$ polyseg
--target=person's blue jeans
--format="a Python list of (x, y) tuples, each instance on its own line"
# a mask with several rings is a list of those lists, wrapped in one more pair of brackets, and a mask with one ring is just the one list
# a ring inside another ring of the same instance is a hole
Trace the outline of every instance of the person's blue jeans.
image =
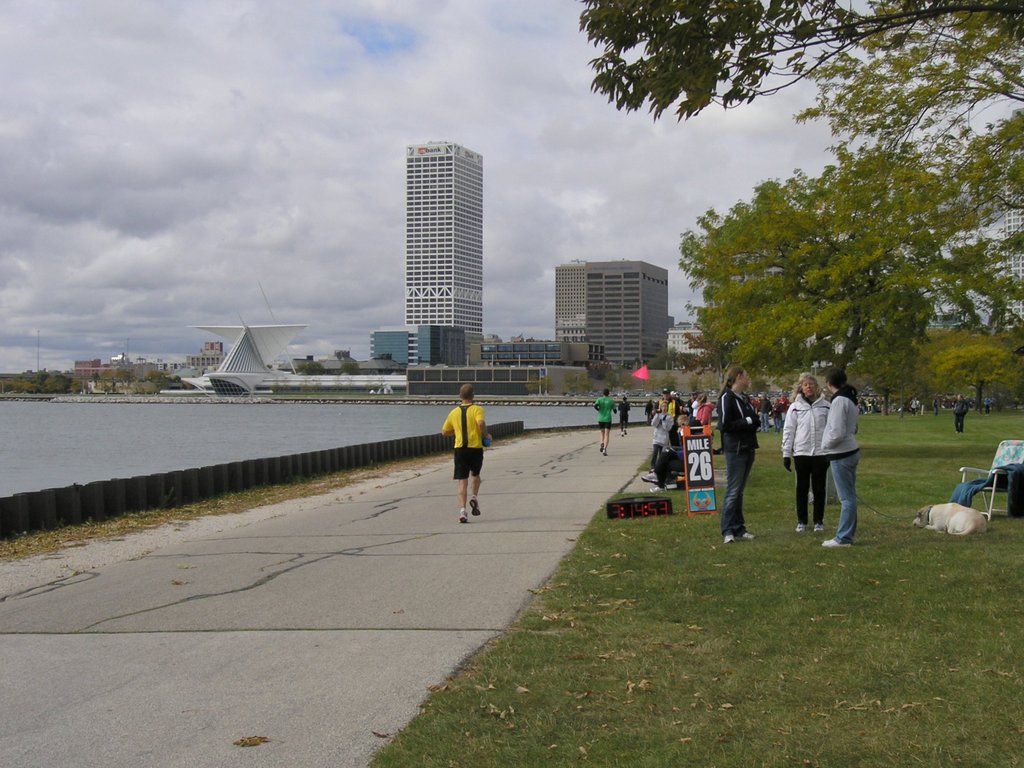
[(859, 451), (844, 458), (831, 460), (831, 468), (841, 506), (840, 515), (835, 537), (841, 543), (852, 544), (857, 526), (856, 473), (860, 455)]
[(734, 449), (726, 449), (725, 453), (727, 477), (726, 482), (726, 492), (720, 519), (721, 532), (723, 536), (730, 534), (736, 536), (740, 535), (746, 531), (742, 507), (743, 503), (743, 492), (753, 464), (755, 455), (754, 450), (748, 450), (737, 453)]

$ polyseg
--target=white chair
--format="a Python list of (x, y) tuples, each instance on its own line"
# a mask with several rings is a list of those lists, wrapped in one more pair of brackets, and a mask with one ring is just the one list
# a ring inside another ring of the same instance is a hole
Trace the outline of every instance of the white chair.
[[(1006, 493), (1009, 472), (1005, 469), (1006, 465), (1024, 463), (1024, 440), (1004, 440), (999, 444), (990, 469), (985, 469), (970, 467), (960, 467), (963, 482), (982, 477), (987, 477), (986, 486), (980, 491), (983, 501), (982, 513), (990, 521), (993, 512), (1007, 512), (1007, 507), (999, 508), (993, 507), (997, 493)], [(1000, 477), (1004, 478), (1000, 487)]]

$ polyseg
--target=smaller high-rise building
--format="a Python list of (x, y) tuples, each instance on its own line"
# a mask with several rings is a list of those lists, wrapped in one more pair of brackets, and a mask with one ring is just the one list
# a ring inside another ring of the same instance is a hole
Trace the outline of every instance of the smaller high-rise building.
[(577, 343), (586, 342), (586, 264), (582, 261), (575, 261), (570, 263), (557, 266), (555, 273), (555, 340), (559, 342)]
[(674, 320), (668, 315), (668, 273), (664, 268), (641, 261), (587, 262), (585, 266), (586, 278), (586, 335), (589, 342), (603, 345), (608, 361), (623, 365), (639, 364), (653, 357), (666, 348), (668, 329)]

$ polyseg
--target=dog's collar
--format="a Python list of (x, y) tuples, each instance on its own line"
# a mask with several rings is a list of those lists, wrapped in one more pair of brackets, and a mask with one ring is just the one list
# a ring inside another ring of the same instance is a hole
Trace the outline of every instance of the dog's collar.
[(931, 512), (933, 508), (934, 505), (930, 505), (928, 508), (927, 514), (926, 518), (927, 524), (931, 524)]

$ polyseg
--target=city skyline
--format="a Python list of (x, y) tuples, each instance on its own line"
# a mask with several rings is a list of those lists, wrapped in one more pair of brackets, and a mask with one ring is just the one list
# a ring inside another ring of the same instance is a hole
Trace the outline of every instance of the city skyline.
[(788, 178), (797, 167), (814, 174), (829, 160), (827, 125), (795, 125), (790, 116), (814, 101), (810, 87), (799, 87), (733, 111), (710, 110), (687, 123), (618, 112), (590, 88), (595, 51), (580, 32), (578, 2), (454, 0), (445, 3), (326, 0), (313, 6), (243, 0), (228, 6), (187, 0), (169, 5), (151, 0), (113, 4), (102, 1), (88, 4), (15, 4), (0, 17), (0, 64), (8, 75), (0, 106), (0, 371), (65, 370), (75, 361), (124, 353), (168, 360), (194, 353), (208, 339), (190, 325), (306, 323), (288, 352), (295, 357), (350, 348), (355, 357), (368, 357), (370, 331), (400, 322), (404, 314), (404, 147), (419, 141), (451, 139), (485, 156), (483, 333), (553, 338), (555, 267), (573, 261), (643, 260), (669, 270), (669, 313), (682, 319), (693, 296), (678, 268), (678, 237), (710, 208), (725, 212), (767, 178)]

